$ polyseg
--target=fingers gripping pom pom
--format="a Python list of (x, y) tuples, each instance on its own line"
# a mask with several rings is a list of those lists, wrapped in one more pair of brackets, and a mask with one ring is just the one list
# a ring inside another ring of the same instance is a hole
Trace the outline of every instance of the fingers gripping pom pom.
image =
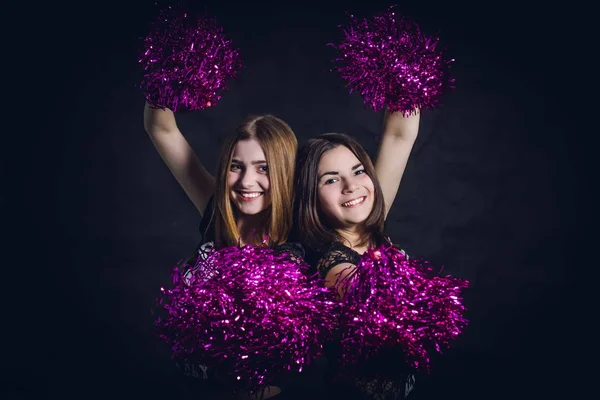
[(352, 276), (339, 283), (345, 293), (341, 312), (342, 316), (341, 326), (343, 330), (342, 351), (342, 363), (350, 367), (355, 366), (369, 358), (381, 355), (387, 351), (399, 347), (403, 354), (404, 360), (408, 367), (428, 371), (430, 355), (434, 352), (440, 352), (463, 331), (467, 323), (464, 314), (465, 308), (462, 303), (461, 291), (469, 285), (467, 281), (447, 276), (435, 276), (426, 262), (410, 260), (393, 246), (383, 246), (377, 249), (368, 251), (363, 255)]
[(173, 273), (173, 287), (163, 292), (161, 302), (168, 315), (157, 323), (161, 338), (171, 345), (174, 358), (186, 360), (196, 359), (209, 366), (224, 372), (233, 387), (254, 392), (269, 384), (280, 374), (292, 371), (299, 372), (322, 352), (322, 345), (332, 333), (337, 321), (339, 304), (320, 280), (307, 277), (303, 272), (308, 266), (301, 264), (284, 254), (280, 255), (267, 248), (247, 246), (225, 248), (212, 253), (206, 260), (199, 261), (192, 269), (197, 272), (190, 278), (184, 274), (182, 269), (175, 269)]
[(144, 38), (144, 48), (139, 60), (144, 72), (141, 87), (149, 104), (154, 107), (163, 108), (167, 107), (174, 111), (185, 110), (192, 111), (206, 108), (216, 104), (221, 98), (230, 80), (236, 77), (241, 67), (241, 63), (238, 51), (223, 34), (222, 29), (218, 27), (214, 19), (203, 17), (193, 17), (181, 10), (168, 8), (162, 11), (159, 17), (154, 23), (150, 33)]
[(387, 106), (391, 112), (403, 112), (406, 116), (418, 109), (432, 109), (439, 105), (442, 96), (446, 90), (453, 87), (454, 80), (449, 76), (449, 64), (455, 60), (445, 60), (441, 51), (437, 49), (439, 38), (425, 37), (417, 24), (395, 13), (392, 6), (388, 11), (369, 19), (358, 20), (352, 16), (349, 26), (344, 27), (344, 38), (340, 43), (331, 45), (338, 50), (334, 61), (335, 67), (350, 88), (363, 96), (364, 102), (376, 111), (382, 110)]

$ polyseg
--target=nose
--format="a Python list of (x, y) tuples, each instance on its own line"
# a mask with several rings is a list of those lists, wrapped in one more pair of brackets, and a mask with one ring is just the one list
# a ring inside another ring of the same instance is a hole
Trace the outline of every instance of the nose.
[(350, 194), (357, 190), (357, 185), (354, 181), (353, 179), (344, 179), (343, 182), (342, 193), (345, 194)]
[(239, 180), (239, 184), (240, 188), (245, 189), (249, 189), (253, 187), (255, 185), (256, 181), (256, 177), (254, 172), (250, 170), (247, 170), (242, 173), (242, 175)]

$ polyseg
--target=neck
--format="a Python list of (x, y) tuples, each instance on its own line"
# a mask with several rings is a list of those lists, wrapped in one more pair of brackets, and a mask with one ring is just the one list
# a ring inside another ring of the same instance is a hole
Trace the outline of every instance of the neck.
[(236, 219), (236, 223), (238, 231), (240, 234), (240, 245), (257, 245), (263, 242), (264, 238), (258, 236), (261, 230), (261, 225), (265, 224), (265, 215), (263, 211), (261, 213), (253, 215), (238, 215)]
[(369, 245), (362, 246), (358, 246), (361, 241), (362, 232), (357, 225), (352, 227), (336, 229), (337, 233), (343, 238), (345, 243), (350, 247), (354, 249), (358, 249), (364, 247), (366, 248)]

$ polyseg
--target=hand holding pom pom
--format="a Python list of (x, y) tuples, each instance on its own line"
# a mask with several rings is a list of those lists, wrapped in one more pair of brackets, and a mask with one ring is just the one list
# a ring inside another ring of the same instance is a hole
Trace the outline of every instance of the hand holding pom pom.
[(468, 282), (457, 278), (449, 277), (433, 276), (429, 267), (420, 261), (410, 260), (393, 246), (382, 246), (365, 253), (354, 272), (338, 284), (345, 293), (341, 310), (342, 316), (341, 326), (343, 330), (342, 349), (342, 363), (348, 367), (355, 366), (368, 359), (382, 354), (399, 346), (403, 353), (406, 364), (414, 369), (428, 370), (430, 354), (435, 351), (439, 352), (461, 333), (467, 323), (460, 295), (461, 290), (467, 286)]
[(392, 8), (387, 12), (372, 18), (359, 21), (352, 17), (350, 25), (344, 29), (344, 39), (337, 45), (333, 45), (337, 50), (336, 67), (341, 76), (348, 84), (352, 91), (357, 91), (364, 98), (364, 102), (377, 111), (387, 106), (391, 112), (401, 112), (405, 115), (413, 113), (416, 108), (429, 109), (438, 106), (441, 97), (446, 89), (452, 87), (453, 79), (449, 77), (448, 68), (452, 60), (445, 60), (441, 52), (436, 48), (439, 39), (425, 36), (417, 24), (395, 13)]
[(149, 104), (158, 108), (168, 107), (175, 112), (185, 109), (191, 111), (207, 108), (217, 103), (226, 89), (229, 81), (238, 75), (241, 63), (238, 52), (224, 36), (222, 30), (212, 18), (195, 18), (181, 11), (169, 8), (163, 11), (144, 40), (144, 49), (139, 61), (145, 71), (141, 86)]
[(333, 299), (330, 291), (318, 280), (309, 278), (302, 273), (307, 266), (267, 248), (247, 246), (225, 248), (212, 253), (205, 261), (201, 261), (206, 268), (193, 268), (199, 272), (190, 279), (183, 279), (183, 274), (178, 270), (174, 270), (173, 289), (163, 291), (162, 303), (169, 315), (157, 323), (162, 338), (172, 346), (173, 356), (180, 359), (188, 360), (194, 357), (201, 359), (202, 363), (225, 372), (232, 387), (255, 392), (268, 385), (280, 374), (292, 371), (299, 371), (321, 353), (323, 344), (332, 333), (336, 323), (338, 303)]

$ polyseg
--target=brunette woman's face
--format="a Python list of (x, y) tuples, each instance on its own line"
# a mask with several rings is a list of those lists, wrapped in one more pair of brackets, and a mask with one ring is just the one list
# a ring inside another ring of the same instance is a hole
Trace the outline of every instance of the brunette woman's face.
[(270, 183), (266, 158), (259, 142), (256, 139), (252, 138), (238, 141), (234, 149), (232, 160), (227, 176), (227, 182), (230, 193), (230, 197), (233, 204), (241, 214), (250, 215), (256, 215), (267, 209), (271, 205), (270, 190)]
[(375, 191), (372, 179), (367, 175), (361, 162), (347, 147), (340, 145), (324, 153), (320, 161), (318, 171), (318, 192), (319, 208), (330, 226), (335, 229), (352, 229), (365, 221), (369, 216), (373, 208)]

